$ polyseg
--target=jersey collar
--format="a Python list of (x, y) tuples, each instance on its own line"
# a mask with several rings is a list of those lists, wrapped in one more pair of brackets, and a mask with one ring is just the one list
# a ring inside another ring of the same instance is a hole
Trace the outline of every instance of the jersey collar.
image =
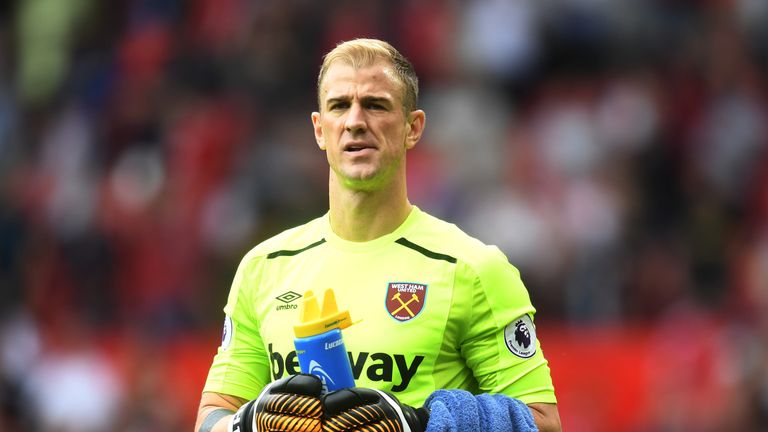
[(343, 239), (334, 233), (330, 225), (330, 212), (326, 213), (323, 218), (324, 224), (325, 238), (330, 245), (342, 249), (357, 252), (366, 252), (376, 250), (383, 246), (393, 243), (398, 239), (405, 236), (423, 212), (417, 206), (412, 205), (411, 211), (406, 219), (400, 226), (390, 233), (369, 241), (360, 242), (356, 242)]

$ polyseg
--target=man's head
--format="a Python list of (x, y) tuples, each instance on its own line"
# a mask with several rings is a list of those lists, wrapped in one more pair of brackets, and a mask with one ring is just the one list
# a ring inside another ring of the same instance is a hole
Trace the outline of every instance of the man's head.
[(332, 171), (331, 181), (350, 189), (369, 191), (393, 187), (405, 187), (405, 152), (416, 145), (424, 129), (425, 113), (415, 108), (417, 95), (417, 80), (411, 64), (389, 44), (377, 40), (359, 39), (341, 44), (327, 55), (318, 78), (318, 98), (319, 110), (311, 115), (315, 136), (319, 148), (325, 151)]
[(395, 75), (402, 85), (403, 92), (402, 96), (403, 110), (406, 114), (416, 109), (418, 102), (418, 79), (411, 63), (389, 43), (375, 39), (355, 39), (341, 43), (325, 56), (318, 77), (317, 87), (318, 93), (318, 103), (322, 111), (321, 95), (323, 81), (330, 66), (336, 62), (342, 62), (351, 66), (355, 69), (371, 65), (378, 61), (383, 60), (392, 64)]

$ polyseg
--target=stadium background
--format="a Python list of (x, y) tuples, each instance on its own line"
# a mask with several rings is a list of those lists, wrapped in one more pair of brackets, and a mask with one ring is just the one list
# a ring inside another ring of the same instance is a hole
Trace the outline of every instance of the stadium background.
[(326, 207), (326, 164), (313, 141), (308, 114), (315, 106), (314, 82), (321, 54), (341, 40), (361, 36), (385, 37), (411, 58), (422, 80), (421, 104), (428, 113), (427, 133), (408, 163), (412, 202), (503, 249), (519, 268), (538, 308), (538, 329), (553, 370), (563, 421), (567, 431), (767, 431), (768, 425), (768, 3), (761, 0), (455, 0), (337, 1), (157, 0), (28, 0), (1, 2), (0, 21), (0, 431), (190, 431), (206, 369), (218, 343), (224, 299), (237, 262), (249, 247), (282, 229), (322, 213)]

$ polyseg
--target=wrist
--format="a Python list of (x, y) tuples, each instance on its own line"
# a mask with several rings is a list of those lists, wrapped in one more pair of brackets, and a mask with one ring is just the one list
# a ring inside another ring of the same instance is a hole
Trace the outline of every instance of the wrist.
[(227, 432), (255, 432), (253, 426), (253, 422), (254, 408), (256, 401), (252, 400), (242, 405), (234, 415), (230, 418), (228, 423)]
[(213, 408), (205, 412), (204, 417), (201, 422), (195, 424), (195, 430), (199, 432), (229, 432), (228, 425), (232, 416), (235, 412), (229, 409), (223, 408)]

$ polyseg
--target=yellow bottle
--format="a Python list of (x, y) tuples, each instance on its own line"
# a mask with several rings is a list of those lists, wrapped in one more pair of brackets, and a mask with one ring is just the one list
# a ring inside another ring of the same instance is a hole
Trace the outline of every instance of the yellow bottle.
[(318, 305), (317, 299), (311, 290), (305, 293), (300, 313), (300, 323), (294, 326), (295, 339), (294, 343), (301, 371), (306, 374), (312, 374), (317, 376), (322, 380), (324, 392), (328, 392), (336, 390), (355, 386), (351, 365), (342, 337), (341, 330), (353, 324), (348, 310), (339, 311), (333, 290), (329, 288), (325, 291), (322, 306)]

